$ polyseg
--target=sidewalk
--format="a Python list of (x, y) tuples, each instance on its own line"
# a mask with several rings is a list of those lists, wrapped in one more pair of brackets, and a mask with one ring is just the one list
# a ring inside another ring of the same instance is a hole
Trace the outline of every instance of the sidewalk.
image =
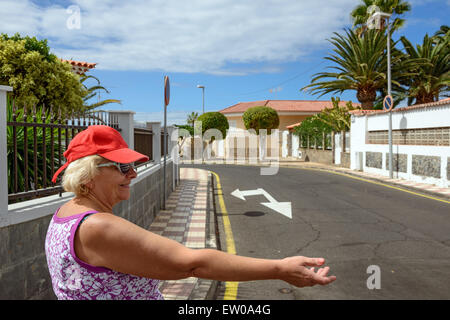
[[(215, 228), (213, 227), (214, 217), (210, 188), (210, 173), (206, 170), (191, 168), (180, 168), (180, 183), (166, 201), (166, 210), (161, 210), (148, 230), (179, 242), (190, 248), (216, 248)], [(218, 282), (209, 280), (193, 278), (172, 281), (161, 281), (159, 289), (166, 300), (199, 300), (212, 299)]]

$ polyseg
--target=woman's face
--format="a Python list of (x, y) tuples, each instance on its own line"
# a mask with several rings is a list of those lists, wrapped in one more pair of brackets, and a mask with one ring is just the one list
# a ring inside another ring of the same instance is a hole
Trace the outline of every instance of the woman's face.
[(128, 200), (130, 196), (130, 184), (132, 179), (136, 178), (137, 175), (134, 169), (131, 168), (126, 174), (122, 174), (118, 168), (114, 166), (104, 167), (98, 168), (99, 174), (92, 180), (92, 184), (91, 193), (100, 200), (109, 204), (112, 206), (123, 200)]

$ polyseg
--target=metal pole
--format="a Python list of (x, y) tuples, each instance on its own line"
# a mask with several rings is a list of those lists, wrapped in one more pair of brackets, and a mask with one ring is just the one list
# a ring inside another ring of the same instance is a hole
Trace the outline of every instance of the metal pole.
[(163, 210), (167, 209), (166, 208), (166, 161), (166, 143), (167, 135), (166, 137), (167, 125), (167, 121), (166, 123), (167, 118), (166, 114), (167, 106), (164, 101), (164, 130), (163, 135), (164, 133), (163, 140), (163, 145), (164, 143), (163, 150), (164, 155), (163, 174)]
[(205, 89), (203, 85), (202, 90), (202, 113), (203, 115), (205, 111), (204, 108), (204, 91)]
[[(392, 180), (393, 176), (393, 156), (392, 135), (392, 110), (393, 109), (389, 110), (389, 129), (388, 133), (389, 147), (389, 176)], [(387, 36), (388, 34), (387, 41), (387, 66), (388, 88), (388, 95), (391, 95), (391, 64), (390, 43), (390, 29), (389, 18), (387, 18)], [(393, 105), (394, 101), (392, 101)]]

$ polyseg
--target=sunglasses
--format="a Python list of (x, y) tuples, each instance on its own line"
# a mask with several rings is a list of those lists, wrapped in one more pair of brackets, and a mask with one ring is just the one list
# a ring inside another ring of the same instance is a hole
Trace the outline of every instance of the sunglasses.
[(103, 167), (114, 166), (124, 175), (126, 175), (132, 168), (135, 172), (136, 170), (136, 166), (132, 163), (123, 163), (113, 162), (110, 162), (106, 163), (97, 165), (97, 167)]

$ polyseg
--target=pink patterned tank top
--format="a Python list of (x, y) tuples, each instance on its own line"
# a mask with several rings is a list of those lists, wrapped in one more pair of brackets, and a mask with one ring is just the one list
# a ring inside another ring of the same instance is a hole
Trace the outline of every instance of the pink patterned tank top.
[(53, 290), (59, 300), (82, 300), (86, 299), (93, 300), (162, 300), (163, 297), (158, 288), (159, 280), (151, 279), (118, 272), (102, 267), (95, 267), (84, 262), (77, 257), (74, 250), (74, 238), (76, 230), (84, 218), (88, 215), (96, 213), (98, 211), (90, 211), (63, 218), (57, 217), (58, 209), (50, 222), (45, 241), (45, 249), (48, 267), (52, 281)]

